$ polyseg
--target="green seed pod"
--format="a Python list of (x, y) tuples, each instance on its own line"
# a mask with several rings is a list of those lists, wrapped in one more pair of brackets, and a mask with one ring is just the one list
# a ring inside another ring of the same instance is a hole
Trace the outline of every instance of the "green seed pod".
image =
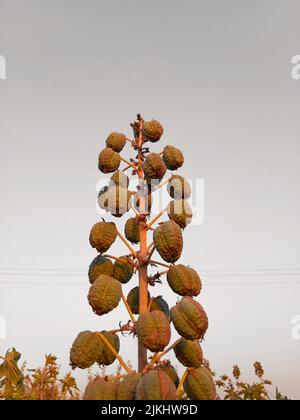
[(110, 148), (106, 147), (108, 148), (103, 149), (100, 154), (99, 156), (99, 160), (98, 167), (101, 172), (105, 174), (115, 172), (119, 168), (121, 161), (120, 155), (116, 152), (115, 152)]
[(156, 310), (162, 311), (166, 316), (169, 320), (170, 316), (170, 312), (168, 303), (164, 300), (162, 296), (157, 296), (159, 297), (152, 298), (152, 304), (151, 302), (150, 312), (152, 312)]
[(203, 308), (200, 304), (190, 297), (185, 297), (170, 310), (171, 315), (171, 319), (177, 332), (183, 337), (189, 340), (193, 340), (198, 339), (202, 340), (208, 328), (208, 318)]
[(110, 186), (118, 186), (126, 189), (129, 187), (129, 183), (130, 181), (128, 176), (122, 171), (119, 171), (119, 170), (115, 172), (114, 173), (110, 179)]
[(173, 199), (177, 200), (186, 199), (186, 200), (190, 198), (191, 194), (191, 189), (190, 185), (186, 179), (179, 175), (173, 175), (170, 179), (167, 188), (168, 192)]
[(169, 321), (165, 315), (162, 311), (154, 311), (152, 312), (145, 312), (139, 316), (136, 328), (138, 337), (146, 348), (154, 352), (163, 351), (170, 341), (171, 336), (171, 332), (170, 325)]
[(154, 242), (156, 249), (162, 258), (167, 262), (171, 263), (175, 263), (180, 257), (182, 252), (183, 246), (183, 239), (181, 230), (179, 226), (173, 221), (172, 220), (163, 223), (155, 229), (153, 236)]
[(143, 374), (134, 372), (126, 376), (120, 383), (117, 394), (117, 400), (133, 400), (135, 399), (135, 395), (136, 389), (138, 383), (141, 379)]
[(125, 235), (126, 239), (130, 241), (133, 244), (138, 244), (140, 241), (140, 232), (139, 225), (138, 221), (136, 217), (128, 219), (125, 225)]
[(136, 390), (136, 400), (144, 400), (148, 401), (155, 400), (159, 400), (163, 401), (170, 400), (177, 400), (177, 395), (176, 388), (174, 384), (167, 374), (161, 369), (157, 369), (146, 373), (138, 383)]
[(182, 296), (196, 296), (200, 294), (202, 287), (201, 279), (196, 271), (190, 267), (181, 264), (171, 266), (167, 274), (167, 280), (169, 285), (174, 292)]
[[(102, 341), (103, 345), (102, 350), (98, 356), (97, 361), (99, 365), (109, 366), (110, 365), (115, 361), (116, 357), (115, 355), (106, 344)], [(109, 342), (115, 350), (118, 354), (119, 353), (120, 347), (120, 341), (118, 336), (112, 332), (102, 331), (102, 333), (104, 336)]]
[(102, 350), (103, 345), (101, 339), (97, 335), (90, 331), (84, 331), (79, 333), (77, 337), (74, 342), (70, 351), (70, 364), (74, 370), (77, 367), (81, 369), (85, 369), (90, 367), (96, 362), (98, 357)]
[(169, 170), (173, 171), (178, 169), (183, 166), (184, 161), (184, 157), (181, 151), (178, 149), (172, 146), (167, 146), (164, 148), (163, 155), (163, 160)]
[(112, 261), (108, 258), (106, 258), (100, 254), (93, 260), (89, 267), (89, 271), (88, 274), (90, 283), (93, 284), (93, 283), (100, 275), (105, 274), (103, 275), (113, 276), (113, 265)]
[[(130, 308), (134, 315), (135, 314), (139, 314), (139, 287), (137, 286), (130, 290), (130, 291), (127, 296), (127, 301)], [(148, 304), (150, 300), (150, 294), (148, 291)]]
[(106, 379), (99, 377), (94, 378), (96, 379), (91, 380), (88, 384), (86, 388), (83, 396), (83, 400), (103, 400), (107, 401), (116, 400), (116, 396), (117, 392), (118, 382), (114, 381), (110, 381)]
[(180, 363), (186, 367), (201, 367), (204, 361), (203, 356), (203, 352), (199, 342), (199, 340), (190, 340), (182, 339), (182, 341), (177, 344), (174, 349), (175, 356), (176, 356)]
[(186, 200), (174, 200), (169, 203), (167, 212), (168, 212), (169, 219), (172, 220), (179, 225), (182, 229), (186, 228), (188, 224), (190, 224), (192, 220), (193, 214), (192, 210), (189, 204)]
[(100, 316), (110, 312), (117, 307), (121, 298), (122, 290), (121, 283), (117, 280), (109, 276), (104, 275), (100, 275), (94, 282), (91, 287), (89, 291), (88, 297), (89, 303), (95, 313)]
[(160, 366), (156, 369), (160, 369), (167, 374), (174, 384), (176, 388), (177, 388), (180, 382), (180, 380), (177, 373), (176, 369), (170, 364), (168, 364), (164, 366)]
[(113, 277), (117, 280), (124, 284), (128, 283), (132, 277), (134, 272), (134, 266), (132, 261), (129, 257), (125, 256), (119, 258), (119, 259), (115, 261), (113, 269)]
[(143, 125), (142, 133), (144, 142), (148, 142), (149, 141), (153, 143), (159, 141), (163, 134), (164, 130), (161, 124), (161, 123), (156, 120), (151, 120), (153, 121), (145, 121)]
[(151, 181), (156, 182), (161, 180), (164, 176), (167, 170), (167, 168), (165, 164), (158, 153), (152, 153), (147, 156), (147, 157), (143, 165), (143, 167), (145, 178), (148, 184), (151, 184)]
[(116, 240), (117, 232), (116, 225), (111, 222), (97, 222), (92, 228), (90, 234), (89, 240), (92, 247), (96, 249), (99, 253), (103, 253), (107, 251)]
[(126, 143), (126, 135), (121, 133), (113, 132), (108, 136), (108, 137), (106, 141), (106, 146), (116, 152), (120, 153), (123, 149)]
[(216, 389), (214, 380), (209, 370), (204, 367), (200, 367), (189, 371), (189, 372), (185, 381), (184, 382), (184, 389), (187, 395), (190, 400), (216, 400)]

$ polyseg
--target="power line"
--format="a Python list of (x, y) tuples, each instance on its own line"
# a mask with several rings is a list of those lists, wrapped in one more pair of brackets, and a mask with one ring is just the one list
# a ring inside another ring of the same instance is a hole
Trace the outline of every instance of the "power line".
[[(270, 281), (236, 282), (207, 282), (204, 287), (211, 286), (248, 286), (271, 285), (300, 285), (300, 280), (290, 281)], [(11, 285), (21, 285), (54, 286), (90, 286), (87, 281), (83, 282), (59, 282), (39, 281), (41, 282), (35, 281), (30, 281), (4, 280), (0, 280), (0, 284)]]
[[(201, 276), (214, 277), (248, 277), (252, 278), (259, 277), (281, 277), (300, 276), (300, 271), (296, 272), (283, 271), (255, 272), (252, 273), (247, 271), (245, 272), (236, 270), (231, 272), (227, 271), (201, 271), (200, 274)], [(87, 275), (87, 271), (80, 273), (65, 273), (56, 272), (51, 273), (47, 272), (1, 272), (0, 270), (0, 276), (4, 276), (27, 277), (59, 277), (64, 278), (73, 277), (82, 277)]]
[[(300, 272), (300, 267), (286, 268), (287, 267), (283, 268), (207, 268), (203, 268), (203, 272), (236, 272), (234, 271), (243, 272), (270, 272), (268, 271), (275, 272), (281, 271), (286, 272), (295, 271)], [(86, 269), (81, 269), (59, 268), (33, 268), (11, 267), (0, 267), (0, 271), (14, 271), (29, 272), (27, 271), (36, 272), (71, 272), (69, 273), (77, 272), (81, 272), (83, 273), (87, 271)]]

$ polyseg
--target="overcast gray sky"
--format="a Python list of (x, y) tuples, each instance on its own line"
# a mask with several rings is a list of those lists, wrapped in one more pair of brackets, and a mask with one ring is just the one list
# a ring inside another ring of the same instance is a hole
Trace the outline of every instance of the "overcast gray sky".
[[(0, 80), (0, 158), (1, 224), (0, 247), (0, 315), (6, 318), (7, 338), (0, 341), (0, 355), (7, 347), (16, 346), (31, 366), (41, 365), (45, 353), (56, 353), (65, 371), (68, 367), (68, 352), (74, 337), (83, 329), (109, 329), (126, 316), (123, 308), (101, 318), (94, 316), (87, 302), (88, 285), (86, 270), (95, 255), (88, 243), (89, 229), (97, 219), (95, 203), (97, 183), (101, 176), (97, 169), (97, 157), (109, 131), (124, 131), (130, 136), (129, 123), (139, 111), (147, 119), (158, 118), (166, 128), (162, 142), (182, 148), (187, 162), (181, 173), (191, 179), (205, 179), (205, 217), (203, 225), (186, 228), (183, 261), (202, 273), (204, 288), (199, 300), (209, 313), (210, 327), (204, 346), (205, 355), (218, 373), (228, 372), (233, 364), (239, 363), (247, 379), (251, 380), (251, 364), (258, 359), (263, 363), (268, 376), (289, 396), (300, 398), (300, 341), (292, 339), (292, 317), (300, 313), (300, 225), (299, 221), (300, 129), (299, 118), (300, 82), (291, 78), (291, 58), (300, 53), (299, 0), (154, 1), (0, 0), (0, 52), (7, 60), (7, 80)], [(122, 353), (126, 359), (136, 360), (136, 340), (122, 340)], [(165, 294), (172, 304), (178, 299), (164, 286), (158, 286), (153, 295)], [(119, 242), (111, 252), (127, 253)], [(77, 372), (80, 384), (84, 384), (85, 374)], [(125, 292), (137, 283), (133, 280)], [(163, 145), (155, 145), (157, 152)]]

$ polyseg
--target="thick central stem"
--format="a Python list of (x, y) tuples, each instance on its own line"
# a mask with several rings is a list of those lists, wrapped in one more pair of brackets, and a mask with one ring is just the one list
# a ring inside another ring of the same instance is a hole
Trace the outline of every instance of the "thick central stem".
[[(142, 148), (143, 144), (142, 135), (142, 126), (143, 122), (140, 118), (139, 123), (138, 152), (138, 170), (140, 194), (139, 197), (139, 205), (140, 215), (139, 219), (140, 241), (139, 264), (139, 313), (140, 315), (147, 311), (148, 303), (148, 276), (147, 269), (148, 265), (147, 260), (148, 253), (147, 244), (147, 219), (146, 214), (147, 202), (147, 193), (145, 189), (144, 173), (142, 168), (143, 162), (143, 153)], [(139, 371), (143, 370), (147, 364), (147, 350), (139, 339), (138, 348), (138, 365)]]

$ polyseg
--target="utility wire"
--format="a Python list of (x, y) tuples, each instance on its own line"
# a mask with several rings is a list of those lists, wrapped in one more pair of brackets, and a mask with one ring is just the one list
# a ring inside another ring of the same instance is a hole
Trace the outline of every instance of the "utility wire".
[[(300, 276), (300, 270), (295, 272), (285, 271), (253, 271), (252, 273), (248, 271), (242, 271), (237, 270), (227, 271), (210, 271), (200, 271), (200, 276), (221, 277), (279, 277)], [(72, 272), (42, 272), (0, 272), (0, 276), (31, 277), (59, 277), (64, 278), (73, 277), (82, 277), (87, 275), (87, 271), (70, 273)]]
[[(300, 285), (300, 281), (277, 281), (273, 282), (211, 282), (206, 284), (206, 286), (250, 286), (273, 285)], [(5, 281), (0, 281), (0, 284), (7, 285), (25, 285), (48, 286), (79, 286), (83, 287), (89, 286), (88, 283), (70, 282), (39, 282)]]
[[(256, 272), (260, 271), (265, 272), (271, 271), (274, 272), (281, 271), (285, 272), (294, 271), (300, 272), (300, 267), (296, 267), (292, 268), (219, 268), (221, 269), (215, 268), (211, 268), (203, 269), (204, 272), (233, 272), (237, 271), (242, 272)], [(88, 271), (84, 269), (79, 269), (57, 268), (40, 268), (42, 269), (34, 268), (29, 268), (7, 267), (0, 267), (0, 271), (17, 271), (26, 272), (30, 271), (35, 272), (84, 272)]]
[[(40, 269), (18, 268), (0, 268), (0, 284), (11, 285), (38, 285), (61, 286), (75, 285), (80, 286), (86, 286), (87, 270), (77, 269), (62, 269), (46, 268)], [(255, 281), (227, 281), (209, 282), (205, 285), (218, 286), (231, 286), (239, 285), (243, 286), (266, 285), (296, 285), (300, 284), (300, 280), (292, 280), (291, 277), (300, 277), (300, 268), (276, 268), (254, 269), (210, 269), (204, 270), (200, 273), (202, 277), (245, 278), (260, 278), (285, 277), (289, 280), (265, 281), (267, 280)], [(18, 280), (14, 279), (8, 280), (5, 279), (1, 280), (1, 277), (42, 278), (55, 278), (56, 280), (52, 281), (48, 280), (42, 281)], [(75, 278), (73, 277), (81, 278), (83, 282), (66, 281), (67, 278)], [(62, 281), (58, 280), (60, 277)]]

